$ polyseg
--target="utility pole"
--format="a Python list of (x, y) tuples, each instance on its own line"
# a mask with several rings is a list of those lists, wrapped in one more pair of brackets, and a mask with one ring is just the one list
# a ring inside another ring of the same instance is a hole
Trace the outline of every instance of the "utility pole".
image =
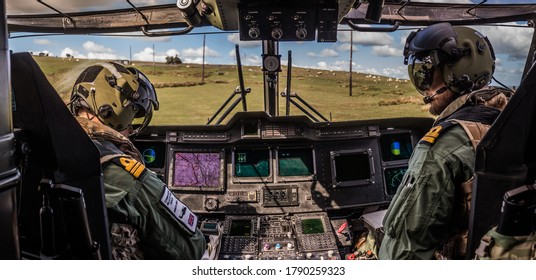
[(153, 42), (153, 75), (155, 72), (155, 46)]
[(205, 69), (205, 46), (206, 38), (206, 34), (203, 34), (203, 42), (202, 59), (202, 81), (200, 82), (204, 83)]
[(132, 48), (133, 47), (129, 46), (129, 64), (132, 65)]
[(349, 74), (349, 96), (352, 96), (352, 72), (353, 54), (353, 31), (349, 31), (351, 32), (350, 53), (350, 57)]

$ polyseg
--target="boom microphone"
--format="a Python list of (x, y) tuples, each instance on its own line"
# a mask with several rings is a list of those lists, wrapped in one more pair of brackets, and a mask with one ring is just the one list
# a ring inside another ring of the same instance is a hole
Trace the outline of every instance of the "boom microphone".
[(428, 104), (432, 102), (434, 97), (437, 95), (444, 93), (448, 88), (444, 86), (436, 91), (432, 96), (426, 96), (423, 98), (423, 102), (426, 104)]

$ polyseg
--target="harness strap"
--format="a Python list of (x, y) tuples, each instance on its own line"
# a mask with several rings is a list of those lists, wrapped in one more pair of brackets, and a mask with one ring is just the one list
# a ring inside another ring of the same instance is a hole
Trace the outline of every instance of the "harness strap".
[(489, 129), (490, 125), (483, 124), (478, 122), (473, 122), (454, 119), (452, 120), (458, 123), (459, 123), (466, 133), (470, 139), (472, 143), (475, 150), (480, 141)]
[(490, 250), (493, 245), (494, 245), (494, 241), (493, 238), (486, 234), (482, 237), (481, 242), (479, 246), (475, 251), (475, 257), (476, 259), (480, 259), (489, 258), (490, 256)]

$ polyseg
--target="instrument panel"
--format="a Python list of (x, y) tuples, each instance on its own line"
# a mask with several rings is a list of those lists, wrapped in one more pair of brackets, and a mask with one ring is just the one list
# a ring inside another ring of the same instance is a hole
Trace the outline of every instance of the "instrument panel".
[(133, 141), (143, 155), (146, 166), (157, 174), (166, 183), (176, 196), (200, 216), (200, 228), (207, 235), (217, 235), (220, 242), (219, 259), (340, 259), (352, 243), (352, 232), (361, 227), (359, 217), (367, 207), (387, 207), (403, 178), (411, 154), (416, 143), (432, 125), (434, 119), (420, 118), (408, 118), (356, 121), (336, 123), (313, 123), (305, 116), (272, 117), (263, 112), (244, 112), (236, 114), (228, 124), (215, 126), (149, 127)]

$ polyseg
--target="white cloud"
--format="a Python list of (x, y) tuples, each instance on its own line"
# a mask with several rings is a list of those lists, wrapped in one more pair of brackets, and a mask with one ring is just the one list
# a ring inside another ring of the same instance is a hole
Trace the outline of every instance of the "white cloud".
[(76, 58), (80, 58), (84, 59), (88, 57), (79, 52), (68, 47), (63, 49), (60, 55), (60, 57), (67, 57), (67, 54), (71, 55), (69, 56), (74, 56)]
[(323, 49), (320, 54), (321, 57), (337, 57), (338, 55), (338, 54), (335, 50), (331, 49)]
[(113, 51), (111, 48), (107, 48), (101, 45), (97, 44), (92, 41), (85, 41), (87, 42), (83, 43), (83, 47), (86, 51), (96, 53), (113, 53)]
[(385, 76), (396, 78), (403, 78), (407, 79), (408, 78), (407, 73), (407, 68), (404, 66), (398, 66), (400, 67), (390, 68), (386, 68), (382, 69), (381, 74)]
[(133, 57), (134, 60), (143, 61), (153, 61), (153, 58), (154, 56), (154, 61), (157, 62), (165, 62), (165, 56), (167, 55), (160, 54), (156, 54), (156, 52), (153, 57), (153, 53), (153, 49), (148, 47), (145, 48), (145, 49), (140, 52), (134, 54)]
[(321, 69), (327, 69), (327, 63), (323, 61), (319, 62), (318, 61), (317, 66)]
[[(353, 43), (355, 44), (367, 46), (372, 46), (391, 45), (394, 41), (393, 37), (385, 33), (371, 32), (353, 32)], [(338, 31), (338, 42), (345, 43), (351, 43), (350, 32), (344, 31)]]
[(483, 35), (488, 37), (496, 54), (504, 54), (508, 55), (509, 59), (514, 60), (525, 59), (532, 39), (533, 30), (530, 28), (510, 27), (500, 26), (487, 26), (485, 27), (476, 27)]
[(126, 57), (110, 53), (98, 53), (90, 52), (87, 54), (87, 58), (91, 59), (110, 60), (122, 59), (126, 59)]
[(240, 37), (238, 33), (232, 33), (234, 34), (229, 34), (227, 37), (228, 41), (234, 44), (239, 44), (239, 47), (242, 48), (252, 48), (261, 47), (261, 41), (240, 41)]
[[(337, 48), (338, 51), (350, 51), (351, 44), (349, 43), (344, 43), (340, 45)], [(357, 53), (358, 49), (357, 45), (353, 44), (352, 49), (353, 47), (352, 51)]]
[(41, 45), (49, 45), (53, 43), (50, 40), (46, 39), (35, 39), (32, 41), (36, 44)]
[[(262, 64), (262, 60), (261, 56), (257, 55), (251, 55), (244, 52), (243, 52), (241, 53), (240, 54), (241, 58), (241, 62), (243, 65), (250, 66), (261, 66)], [(235, 58), (236, 58), (236, 53), (234, 49), (229, 51), (228, 56)]]
[(260, 66), (262, 62), (261, 57), (257, 55), (247, 55), (245, 61), (245, 65), (252, 66)]
[(307, 56), (314, 57), (337, 57), (338, 55), (338, 54), (335, 50), (331, 49), (324, 49), (318, 54), (313, 52), (309, 52), (308, 51)]
[(373, 46), (372, 53), (377, 56), (384, 57), (389, 57), (393, 56), (400, 57), (403, 55), (403, 51), (400, 49), (393, 48), (388, 46)]
[(170, 49), (166, 51), (166, 56), (174, 56), (178, 55), (177, 56), (179, 55), (179, 51), (178, 51), (175, 49)]
[[(184, 57), (202, 57), (203, 55), (203, 47), (200, 47), (195, 49), (191, 48), (188, 48), (181, 51), (180, 50), (180, 55), (182, 55)], [(218, 52), (207, 47), (205, 47), (205, 56), (212, 57), (220, 57), (220, 55)]]

